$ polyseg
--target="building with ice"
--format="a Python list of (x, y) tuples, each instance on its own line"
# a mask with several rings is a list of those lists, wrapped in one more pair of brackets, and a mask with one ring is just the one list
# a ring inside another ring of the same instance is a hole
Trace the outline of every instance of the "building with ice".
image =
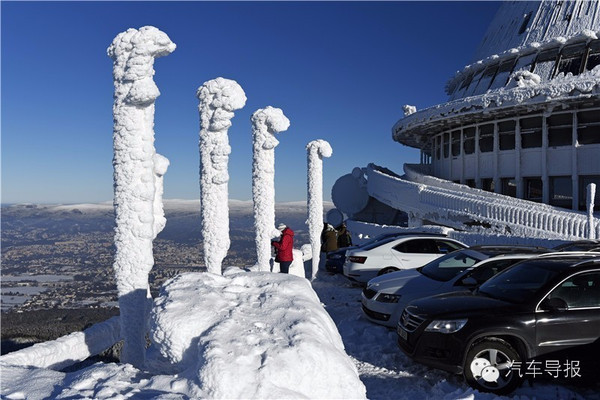
[(585, 210), (585, 188), (590, 182), (600, 183), (600, 161), (597, 156), (600, 152), (600, 40), (600, 10), (598, 1), (558, 1), (530, 2), (512, 1), (502, 5), (482, 41), (473, 61), (448, 81), (446, 89), (450, 101), (405, 116), (393, 126), (393, 140), (422, 150), (422, 163), (427, 165), (426, 172), (437, 177), (506, 195), (576, 210)]
[[(590, 183), (600, 184), (600, 34), (600, 3), (596, 1), (546, 1), (539, 2), (510, 1), (501, 5), (471, 62), (449, 79), (446, 88), (448, 102), (420, 110), (408, 105), (404, 107), (404, 115), (392, 128), (393, 140), (421, 150), (420, 164), (404, 165), (404, 175), (400, 176), (375, 165), (362, 168), (363, 176), (355, 172), (338, 180), (332, 191), (333, 203), (352, 218), (382, 223), (398, 223), (399, 216), (389, 210), (400, 210), (407, 213), (409, 224), (418, 225), (425, 221), (462, 228), (474, 225), (496, 227), (500, 231), (522, 230), (521, 234), (530, 234), (527, 229), (557, 232), (557, 236), (584, 236), (584, 216), (577, 212), (587, 208), (586, 189)], [(341, 198), (351, 186), (364, 189), (363, 203), (349, 205)], [(562, 222), (555, 220), (556, 215), (562, 215)]]

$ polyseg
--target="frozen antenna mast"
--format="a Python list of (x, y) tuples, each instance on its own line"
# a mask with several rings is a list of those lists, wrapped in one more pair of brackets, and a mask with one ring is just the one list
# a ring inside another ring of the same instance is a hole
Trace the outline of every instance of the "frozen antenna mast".
[(197, 91), (197, 96), (200, 101), (199, 108), (201, 126), (199, 144), (201, 166), (200, 172), (202, 232), (204, 247), (204, 257), (208, 272), (221, 274), (222, 262), (226, 255), (230, 245), (229, 230), (228, 185), (228, 161), (231, 150), (227, 135), (235, 110), (242, 108), (245, 104), (246, 98), (244, 91), (237, 82), (219, 77), (204, 83)]
[(275, 199), (274, 180), (275, 166), (274, 149), (280, 143), (275, 137), (275, 133), (287, 130), (290, 122), (280, 109), (269, 106), (258, 110), (252, 115), (253, 153), (252, 188), (253, 199), (254, 225), (256, 234), (257, 270), (265, 271), (270, 269), (270, 242), (273, 237), (281, 235), (275, 228)]
[(330, 145), (327, 141), (319, 139), (312, 141), (307, 144), (307, 194), (308, 218), (307, 222), (309, 229), (309, 236), (312, 253), (312, 278), (314, 279), (318, 270), (320, 255), (320, 235), (323, 224), (323, 158), (331, 157), (332, 153), (332, 149)]
[(113, 59), (114, 97), (113, 113), (114, 171), (114, 203), (116, 220), (115, 239), (116, 252), (114, 266), (118, 291), (121, 323), (121, 334), (125, 340), (120, 361), (132, 364), (140, 369), (145, 363), (145, 337), (149, 308), (149, 297), (148, 275), (154, 264), (152, 242), (165, 224), (162, 203), (162, 178), (169, 164), (166, 158), (156, 153), (154, 146), (154, 103), (160, 93), (153, 80), (154, 70), (154, 59), (172, 53), (176, 47), (166, 34), (154, 27), (146, 26), (138, 30), (130, 29), (117, 35), (106, 52)]

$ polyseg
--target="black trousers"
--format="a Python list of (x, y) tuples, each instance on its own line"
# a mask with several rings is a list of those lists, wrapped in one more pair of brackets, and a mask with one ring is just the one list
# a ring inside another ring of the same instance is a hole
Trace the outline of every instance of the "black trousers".
[(280, 264), (280, 273), (289, 273), (289, 268), (292, 262), (290, 261), (282, 261), (278, 264)]

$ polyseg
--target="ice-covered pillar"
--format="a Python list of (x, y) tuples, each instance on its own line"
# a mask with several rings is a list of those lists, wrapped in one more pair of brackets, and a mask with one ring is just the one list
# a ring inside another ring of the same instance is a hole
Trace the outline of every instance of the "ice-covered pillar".
[(115, 235), (116, 250), (114, 268), (119, 298), (121, 328), (124, 344), (120, 360), (140, 368), (145, 362), (145, 338), (148, 310), (148, 275), (154, 263), (152, 242), (166, 222), (162, 213), (162, 177), (168, 166), (168, 159), (156, 154), (154, 146), (154, 102), (160, 93), (153, 80), (154, 71), (153, 67), (154, 59), (171, 53), (176, 47), (166, 34), (154, 27), (146, 26), (138, 30), (130, 29), (117, 35), (106, 52), (113, 59), (114, 97), (113, 113), (114, 171), (114, 202), (116, 222)]
[(229, 230), (228, 185), (228, 161), (231, 150), (227, 135), (235, 110), (242, 108), (246, 102), (246, 97), (243, 90), (237, 82), (219, 77), (204, 83), (197, 91), (197, 96), (199, 100), (200, 128), (199, 141), (200, 163), (201, 216), (204, 253), (204, 259), (208, 272), (221, 275), (222, 262), (226, 255), (230, 245)]
[(269, 263), (271, 255), (271, 238), (281, 235), (275, 226), (275, 198), (274, 181), (275, 165), (274, 150), (279, 142), (275, 137), (276, 133), (284, 131), (288, 129), (290, 122), (281, 109), (269, 106), (258, 110), (251, 116), (253, 141), (253, 158), (252, 181), (254, 224), (256, 236), (257, 266), (258, 270), (263, 271), (269, 270)]
[(595, 224), (593, 212), (594, 212), (595, 200), (596, 186), (594, 183), (590, 183), (587, 187), (587, 200), (588, 222), (588, 239), (595, 239)]
[(327, 141), (319, 139), (312, 141), (307, 144), (307, 195), (308, 217), (307, 222), (309, 230), (309, 238), (311, 246), (312, 256), (312, 278), (314, 279), (318, 271), (320, 255), (320, 236), (323, 225), (323, 158), (329, 158), (332, 154), (332, 149), (330, 145)]

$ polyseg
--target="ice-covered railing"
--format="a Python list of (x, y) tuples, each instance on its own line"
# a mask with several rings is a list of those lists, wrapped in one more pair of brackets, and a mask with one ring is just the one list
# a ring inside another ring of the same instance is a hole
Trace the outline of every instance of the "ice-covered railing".
[[(413, 220), (427, 220), (460, 229), (480, 226), (493, 232), (525, 237), (532, 236), (566, 240), (589, 237), (587, 214), (568, 211), (547, 205), (514, 198), (461, 185), (422, 175), (418, 178), (415, 172), (408, 174), (421, 182), (415, 182), (390, 176), (384, 173), (380, 167), (370, 164), (366, 169), (368, 193), (389, 206), (406, 211)], [(600, 226), (595, 222), (594, 231), (596, 238), (600, 233)]]

